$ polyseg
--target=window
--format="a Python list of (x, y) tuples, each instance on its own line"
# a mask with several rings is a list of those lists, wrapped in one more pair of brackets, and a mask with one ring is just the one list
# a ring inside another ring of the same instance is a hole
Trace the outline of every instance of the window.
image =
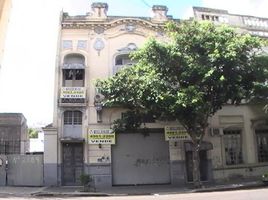
[(130, 65), (134, 62), (129, 58), (129, 55), (127, 54), (121, 54), (123, 55), (118, 55), (116, 58), (115, 64), (118, 65)]
[(258, 159), (259, 162), (268, 162), (268, 129), (264, 130), (256, 130), (257, 145)]
[(81, 125), (82, 123), (82, 112), (80, 111), (65, 111), (64, 114), (64, 125)]
[(84, 70), (82, 69), (66, 69), (63, 71), (65, 80), (83, 80)]
[(241, 130), (225, 130), (223, 131), (224, 135), (223, 139), (224, 141), (224, 145), (225, 155), (226, 165), (235, 165), (240, 164), (243, 162), (242, 155), (241, 135)]
[(120, 70), (125, 67), (134, 65), (136, 62), (135, 60), (131, 60), (129, 56), (129, 54), (122, 54), (117, 56), (116, 55), (115, 61), (115, 65), (113, 70), (113, 74), (117, 73)]
[(63, 71), (63, 75), (64, 79), (63, 82), (63, 86), (74, 87), (83, 87), (84, 85), (84, 69), (64, 69)]

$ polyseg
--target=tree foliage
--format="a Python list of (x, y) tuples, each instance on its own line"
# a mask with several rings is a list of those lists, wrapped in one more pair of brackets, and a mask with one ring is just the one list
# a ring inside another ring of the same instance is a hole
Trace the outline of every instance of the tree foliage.
[[(262, 43), (261, 39), (245, 34), (240, 34), (234, 29), (225, 25), (217, 26), (208, 22), (200, 22), (192, 21), (178, 24), (173, 23), (167, 24), (167, 35), (168, 37), (166, 42), (160, 42), (152, 38), (145, 44), (145, 46), (133, 54), (133, 58), (139, 62), (136, 65), (122, 70), (114, 76), (104, 80), (98, 80), (97, 85), (101, 89), (106, 98), (104, 102), (106, 106), (121, 106), (132, 110), (146, 113), (150, 112), (157, 118), (161, 119), (166, 118), (176, 120), (185, 128), (191, 137), (197, 154), (194, 158), (197, 159), (196, 169), (198, 166), (198, 153), (202, 139), (208, 126), (208, 118), (221, 109), (224, 104), (229, 103), (239, 105), (243, 99), (250, 99), (254, 94), (254, 88), (264, 80), (259, 78), (263, 73), (262, 65), (258, 57), (260, 55)], [(194, 180), (200, 179), (197, 173)]]
[(36, 129), (32, 128), (28, 128), (28, 132), (29, 138), (38, 138), (38, 131)]

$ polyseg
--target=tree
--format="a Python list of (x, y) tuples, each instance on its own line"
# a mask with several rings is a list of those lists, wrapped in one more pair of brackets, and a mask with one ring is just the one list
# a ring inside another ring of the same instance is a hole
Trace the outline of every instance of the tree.
[(154, 39), (150, 39), (143, 48), (134, 53), (133, 58), (139, 62), (136, 65), (122, 70), (113, 76), (105, 80), (101, 80), (97, 81), (96, 86), (101, 88), (102, 92), (106, 98), (104, 102), (105, 106), (119, 106), (127, 108), (135, 114), (146, 113), (152, 113), (157, 118), (161, 119), (166, 118), (176, 120), (184, 127), (190, 136), (194, 147), (193, 156), (193, 175), (195, 186), (200, 188), (199, 153), (201, 143), (209, 125), (208, 120), (215, 112), (221, 109), (224, 104), (229, 103), (237, 105), (244, 99), (249, 99), (253, 94), (253, 89), (258, 81), (258, 77), (262, 72), (262, 68), (257, 65), (257, 57), (261, 51), (262, 40), (258, 38), (250, 36), (249, 34), (240, 34), (234, 29), (225, 25), (217, 26), (208, 22), (201, 22), (191, 21), (178, 24), (172, 23), (167, 24), (167, 42), (163, 43), (159, 42)]
[(28, 128), (28, 132), (29, 138), (38, 138), (38, 131), (33, 128)]

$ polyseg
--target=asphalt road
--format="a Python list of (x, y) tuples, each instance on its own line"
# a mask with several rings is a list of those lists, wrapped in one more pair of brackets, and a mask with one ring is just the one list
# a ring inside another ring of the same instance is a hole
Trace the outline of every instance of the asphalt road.
[(132, 200), (267, 200), (268, 198), (268, 188), (263, 188), (259, 189), (242, 190), (232, 191), (217, 192), (197, 193), (188, 193), (178, 194), (158, 195), (158, 194), (146, 196), (130, 196), (98, 197), (50, 197), (46, 198), (42, 197), (31, 197), (33, 198), (25, 197), (8, 197), (0, 198), (4, 200), (9, 199), (19, 200), (34, 199), (49, 200), (54, 199), (58, 199), (60, 200), (65, 199), (94, 200), (127, 200), (125, 199)]

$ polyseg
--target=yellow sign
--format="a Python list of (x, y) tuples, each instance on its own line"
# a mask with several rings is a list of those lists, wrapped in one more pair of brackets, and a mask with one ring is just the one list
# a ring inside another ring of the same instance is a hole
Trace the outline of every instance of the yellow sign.
[(72, 99), (82, 99), (86, 97), (86, 91), (85, 87), (62, 87), (61, 90), (60, 98), (61, 96), (61, 98)]
[(165, 139), (166, 141), (175, 140), (175, 141), (178, 140), (185, 140), (190, 139), (188, 134), (186, 130), (184, 128), (180, 127), (176, 127), (166, 126), (165, 129)]
[(92, 129), (89, 131), (88, 138), (88, 143), (91, 144), (115, 144), (115, 134), (112, 129)]

